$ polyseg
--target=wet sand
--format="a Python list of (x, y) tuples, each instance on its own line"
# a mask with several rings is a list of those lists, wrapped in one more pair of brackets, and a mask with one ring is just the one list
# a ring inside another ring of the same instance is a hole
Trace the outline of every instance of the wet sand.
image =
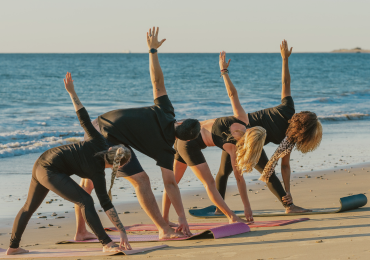
[[(172, 259), (176, 258), (185, 259), (215, 259), (219, 258), (244, 259), (370, 259), (370, 205), (366, 206), (360, 209), (343, 213), (308, 216), (311, 220), (282, 227), (254, 228), (251, 232), (227, 238), (215, 240), (196, 240), (171, 242), (131, 243), (135, 247), (141, 247), (167, 244), (171, 247), (129, 257), (137, 259)], [(353, 194), (364, 193), (368, 196), (370, 189), (369, 182), (370, 162), (353, 166), (339, 166), (330, 170), (307, 172), (300, 173), (292, 176), (291, 189), (295, 204), (308, 208), (321, 207), (334, 207), (339, 205), (339, 198)], [(41, 212), (48, 207), (44, 206), (39, 211), (48, 218), (32, 218), (20, 244), (28, 250), (47, 248), (87, 248), (100, 247), (100, 244), (87, 244), (55, 245), (55, 241), (73, 239), (75, 226), (73, 210), (52, 217), (50, 213)], [(268, 209), (282, 209), (281, 205), (262, 182), (256, 181), (247, 188), (254, 190), (248, 193), (253, 209), (257, 210)], [(151, 222), (138, 203), (126, 203), (116, 203), (122, 222), (127, 225)], [(194, 188), (193, 192), (183, 191), (182, 195), (186, 212), (191, 206), (204, 207), (211, 204), (204, 190), (199, 188)], [(8, 245), (13, 219), (3, 218), (0, 228), (0, 247), (5, 249)], [(227, 193), (226, 201), (232, 209), (242, 209), (241, 201), (239, 196), (232, 196), (238, 193), (236, 186), (230, 186)], [(188, 222), (224, 222), (226, 219), (198, 219), (188, 215)], [(284, 217), (256, 218), (257, 221), (267, 220), (290, 219), (297, 218), (297, 216), (282, 216)], [(99, 212), (104, 226), (112, 226), (104, 212)], [(176, 221), (175, 211), (171, 208), (171, 220)], [(126, 256), (104, 257), (103, 259), (121, 258)], [(157, 196), (158, 204), (162, 198)], [(66, 218), (56, 219), (59, 215)], [(78, 259), (94, 259), (90, 257), (82, 258)]]

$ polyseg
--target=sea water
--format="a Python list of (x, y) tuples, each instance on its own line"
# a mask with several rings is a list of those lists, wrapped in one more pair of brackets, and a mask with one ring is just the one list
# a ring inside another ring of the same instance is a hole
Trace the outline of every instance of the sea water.
[[(83, 134), (68, 94), (64, 89), (63, 78), (67, 71), (72, 73), (76, 92), (93, 120), (101, 114), (114, 109), (147, 106), (153, 105), (152, 87), (150, 79), (148, 54), (0, 54), (0, 203), (13, 202), (12, 205), (21, 205), (26, 197), (33, 163), (46, 150), (56, 146), (82, 140)], [(291, 90), (295, 105), (296, 112), (309, 110), (316, 113), (323, 124), (324, 135), (321, 145), (316, 151), (303, 155), (297, 151), (293, 151), (291, 164), (293, 172), (308, 171), (368, 161), (370, 152), (370, 54), (309, 53), (305, 54), (297, 54), (293, 53), (289, 60), (291, 79)], [(174, 107), (177, 119), (192, 118), (202, 120), (232, 115), (232, 110), (223, 81), (220, 75), (217, 54), (160, 54), (159, 59), (163, 71), (167, 93)], [(227, 54), (227, 59), (231, 59), (229, 76), (237, 89), (241, 103), (247, 113), (278, 105), (281, 98), (281, 55), (277, 54)], [(153, 187), (158, 187), (158, 193), (162, 188), (160, 170), (152, 159), (138, 153), (139, 160), (151, 179)], [(221, 153), (219, 148), (208, 148), (203, 150), (213, 174), (217, 174)], [(197, 186), (201, 186), (189, 169), (180, 185), (184, 189), (191, 189)], [(128, 182), (121, 180), (123, 189), (131, 199), (136, 199)], [(277, 146), (272, 143), (265, 147), (268, 156), (272, 155)], [(244, 177), (249, 180), (258, 177), (259, 173), (255, 171)], [(232, 177), (229, 183), (234, 183)]]

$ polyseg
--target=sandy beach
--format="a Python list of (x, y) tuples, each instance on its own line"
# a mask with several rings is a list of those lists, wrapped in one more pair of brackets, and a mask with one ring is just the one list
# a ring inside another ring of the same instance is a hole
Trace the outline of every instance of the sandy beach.
[[(352, 211), (334, 214), (309, 215), (310, 220), (285, 226), (264, 228), (253, 228), (250, 232), (227, 238), (183, 241), (139, 243), (132, 243), (133, 248), (168, 244), (168, 248), (136, 255), (128, 257), (135, 259), (172, 259), (176, 258), (187, 259), (214, 259), (218, 258), (247, 259), (370, 259), (370, 250), (368, 246), (370, 241), (370, 208), (367, 204), (365, 207)], [(339, 198), (353, 194), (366, 193), (370, 191), (369, 182), (370, 162), (356, 165), (339, 166), (330, 170), (298, 173), (292, 176), (292, 194), (296, 204), (307, 208), (334, 207), (339, 205)], [(46, 208), (43, 204), (43, 209), (38, 210), (44, 215), (48, 215), (46, 219), (34, 217), (30, 221), (21, 243), (22, 247), (31, 250), (53, 248), (97, 248), (100, 244), (82, 244), (56, 245), (55, 241), (73, 239), (75, 226), (73, 210), (58, 215), (66, 218), (55, 219), (42, 210)], [(253, 210), (274, 209), (281, 209), (281, 206), (262, 182), (256, 181), (247, 186), (253, 190), (248, 193)], [(116, 205), (124, 225), (130, 225), (140, 223), (152, 223), (137, 203), (122, 203)], [(211, 204), (203, 188), (195, 188), (192, 192), (186, 191), (182, 192), (184, 204), (186, 211), (191, 207), (205, 207)], [(0, 237), (1, 248), (7, 248), (13, 220), (9, 218), (1, 220)], [(233, 210), (242, 209), (239, 196), (232, 196), (238, 193), (236, 186), (230, 186), (227, 193), (226, 201)], [(214, 219), (198, 219), (188, 215), (188, 223), (225, 222), (224, 218)], [(255, 221), (289, 219), (300, 218), (296, 216), (285, 216), (281, 217), (256, 218)], [(112, 225), (103, 212), (98, 212), (105, 227)], [(176, 221), (175, 212), (171, 209), (171, 220)], [(82, 257), (81, 259), (103, 259), (100, 257)], [(116, 256), (102, 258), (109, 259), (129, 256)], [(131, 234), (144, 234), (149, 232), (131, 232)], [(157, 195), (158, 203), (162, 202), (161, 197)]]

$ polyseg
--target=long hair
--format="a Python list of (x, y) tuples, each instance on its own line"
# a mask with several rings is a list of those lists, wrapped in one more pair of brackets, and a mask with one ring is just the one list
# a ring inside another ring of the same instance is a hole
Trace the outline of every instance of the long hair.
[(294, 114), (292, 118), (289, 121), (289, 126), (286, 132), (286, 135), (291, 143), (296, 143), (296, 149), (304, 153), (310, 152), (315, 150), (320, 144), (322, 139), (322, 127), (321, 123), (317, 117), (315, 113), (308, 111), (302, 111), (302, 112)]
[(108, 194), (110, 199), (112, 200), (112, 195), (111, 191), (114, 184), (114, 181), (119, 167), (126, 164), (130, 159), (131, 157), (131, 152), (128, 148), (121, 144), (119, 145), (113, 146), (108, 150), (103, 151), (96, 154), (96, 156), (104, 156), (104, 158), (108, 163), (114, 165), (112, 166), (111, 183)]
[(260, 158), (265, 141), (266, 137), (266, 130), (260, 126), (256, 126), (251, 128), (245, 132), (236, 144), (236, 164), (237, 168), (241, 171), (241, 174), (251, 172), (256, 164), (257, 164)]

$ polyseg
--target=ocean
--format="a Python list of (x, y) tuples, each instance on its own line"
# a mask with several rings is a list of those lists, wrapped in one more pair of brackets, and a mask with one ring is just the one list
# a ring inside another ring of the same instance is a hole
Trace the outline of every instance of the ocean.
[[(42, 152), (53, 147), (82, 139), (83, 134), (68, 94), (64, 89), (63, 78), (67, 71), (71, 72), (79, 98), (93, 119), (105, 112), (120, 108), (148, 106), (153, 104), (152, 88), (150, 80), (148, 54), (0, 54), (0, 204), (19, 200), (22, 204), (27, 193), (33, 163)], [(307, 171), (369, 161), (370, 143), (370, 54), (360, 53), (349, 54), (335, 53), (293, 53), (289, 60), (292, 94), (297, 112), (309, 110), (315, 112), (323, 123), (324, 135), (320, 148), (306, 156), (294, 151), (292, 157), (292, 168), (294, 172)], [(164, 76), (167, 92), (174, 106), (177, 119), (194, 118), (201, 120), (231, 115), (232, 109), (219, 71), (218, 54), (160, 54), (159, 58)], [(247, 113), (274, 106), (280, 104), (281, 82), (281, 56), (277, 53), (269, 54), (226, 54), (231, 60), (229, 75), (238, 91), (241, 102)], [(139, 159), (155, 185), (160, 186), (160, 170), (151, 159), (139, 154)], [(216, 148), (206, 148), (205, 153), (213, 174), (217, 173), (221, 151)], [(200, 185), (189, 171), (186, 175), (186, 189)], [(268, 157), (272, 155), (276, 145), (269, 144), (265, 147)], [(249, 180), (258, 176), (257, 171), (245, 177)], [(124, 186), (131, 191), (127, 181)]]

